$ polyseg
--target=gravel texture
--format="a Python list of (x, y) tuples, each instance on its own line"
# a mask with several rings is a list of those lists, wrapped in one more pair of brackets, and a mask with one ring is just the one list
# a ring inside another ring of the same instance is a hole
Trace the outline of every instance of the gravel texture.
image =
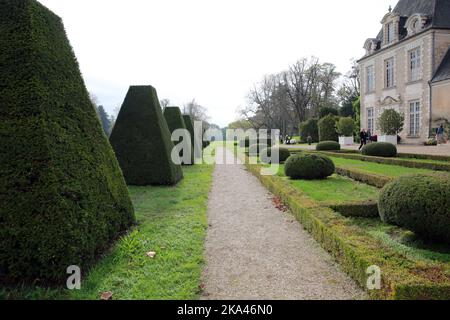
[[(366, 294), (345, 274), (341, 271), (331, 258), (312, 238), (301, 226), (289, 212), (284, 213), (275, 208), (272, 201), (273, 197), (260, 183), (255, 177), (246, 171), (242, 164), (232, 165), (216, 165), (214, 173), (212, 190), (209, 198), (208, 217), (209, 226), (206, 242), (206, 266), (203, 273), (203, 282), (202, 299), (236, 299), (311, 300), (327, 299), (332, 300), (367, 299)], [(226, 152), (228, 164), (233, 157), (230, 151), (218, 147), (216, 157), (221, 158)]]

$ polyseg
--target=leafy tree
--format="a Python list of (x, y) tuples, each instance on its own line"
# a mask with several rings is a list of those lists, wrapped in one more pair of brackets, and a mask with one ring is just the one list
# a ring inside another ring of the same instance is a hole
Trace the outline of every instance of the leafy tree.
[(339, 114), (338, 110), (336, 108), (330, 107), (324, 107), (320, 109), (319, 114), (319, 118), (324, 118), (326, 116), (332, 114), (330, 115), (338, 116)]
[(337, 123), (336, 127), (338, 134), (342, 136), (349, 137), (353, 136), (354, 132), (355, 126), (354, 120), (350, 117), (341, 117)]
[(359, 132), (361, 129), (361, 123), (360, 119), (361, 115), (360, 111), (361, 107), (360, 102), (360, 97), (358, 96), (352, 103), (355, 116), (354, 115), (355, 123), (355, 132)]
[(319, 120), (318, 124), (319, 136), (319, 140), (320, 142), (325, 141), (338, 141), (338, 134), (336, 130), (336, 123), (338, 118), (335, 116), (330, 114)]
[(390, 135), (398, 135), (403, 129), (405, 116), (401, 114), (393, 109), (386, 109), (381, 115), (378, 120), (377, 128), (383, 133), (381, 134)]

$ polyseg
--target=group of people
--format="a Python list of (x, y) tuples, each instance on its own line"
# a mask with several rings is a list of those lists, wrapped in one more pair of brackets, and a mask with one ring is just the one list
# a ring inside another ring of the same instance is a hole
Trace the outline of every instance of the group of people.
[[(443, 144), (447, 143), (447, 141), (445, 135), (445, 129), (443, 125), (439, 125), (441, 126), (436, 130), (436, 140), (438, 144)], [(360, 150), (370, 141), (372, 141), (372, 137), (371, 134), (364, 129), (362, 129), (360, 133), (360, 137), (361, 143), (359, 150)]]
[(368, 142), (372, 140), (372, 136), (371, 135), (369, 130), (369, 132), (364, 129), (363, 128), (360, 132), (360, 136), (361, 146), (360, 144), (359, 150), (361, 150)]

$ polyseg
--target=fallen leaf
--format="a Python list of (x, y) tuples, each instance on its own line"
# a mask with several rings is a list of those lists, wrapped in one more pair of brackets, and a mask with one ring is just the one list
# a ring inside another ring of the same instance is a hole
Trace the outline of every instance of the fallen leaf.
[(288, 211), (288, 207), (282, 202), (281, 198), (277, 197), (273, 197), (272, 200), (272, 202), (275, 207), (276, 208), (281, 211), (284, 212)]
[(146, 255), (150, 258), (154, 258), (156, 256), (156, 252), (150, 251), (151, 252), (147, 252)]
[(101, 298), (99, 299), (104, 300), (112, 300), (113, 293), (109, 291), (102, 293)]

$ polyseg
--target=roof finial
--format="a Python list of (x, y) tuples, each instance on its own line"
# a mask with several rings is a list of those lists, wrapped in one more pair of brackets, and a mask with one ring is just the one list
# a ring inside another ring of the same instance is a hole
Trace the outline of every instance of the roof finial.
[(388, 10), (390, 14), (392, 11), (392, 6), (390, 5)]

